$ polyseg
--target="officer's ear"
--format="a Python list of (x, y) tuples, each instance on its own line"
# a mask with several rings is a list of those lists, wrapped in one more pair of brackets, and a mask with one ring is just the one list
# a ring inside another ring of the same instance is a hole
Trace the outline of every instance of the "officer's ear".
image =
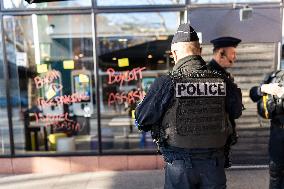
[(220, 52), (220, 57), (223, 58), (226, 56), (226, 53), (224, 49), (221, 49)]
[(174, 58), (175, 64), (177, 61), (177, 55), (176, 50), (172, 50), (171, 52), (173, 60)]
[(200, 54), (202, 54), (202, 47), (200, 47)]

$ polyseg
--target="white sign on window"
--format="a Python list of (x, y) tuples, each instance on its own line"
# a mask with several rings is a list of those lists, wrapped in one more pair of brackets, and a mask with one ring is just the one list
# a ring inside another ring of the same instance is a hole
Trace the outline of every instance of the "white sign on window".
[(17, 66), (20, 66), (27, 67), (27, 53), (23, 52), (16, 52), (16, 62)]

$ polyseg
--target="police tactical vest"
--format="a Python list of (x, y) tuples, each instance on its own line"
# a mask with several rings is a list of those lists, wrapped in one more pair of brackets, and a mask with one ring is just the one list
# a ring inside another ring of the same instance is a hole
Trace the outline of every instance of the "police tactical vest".
[(177, 147), (190, 149), (195, 148), (219, 148), (224, 146), (229, 132), (227, 118), (225, 110), (226, 88), (226, 83), (218, 72), (206, 70), (197, 70), (193, 72), (185, 74), (177, 71), (170, 73), (175, 89), (175, 94), (173, 102), (170, 108), (165, 114), (162, 125), (165, 130), (168, 145)]

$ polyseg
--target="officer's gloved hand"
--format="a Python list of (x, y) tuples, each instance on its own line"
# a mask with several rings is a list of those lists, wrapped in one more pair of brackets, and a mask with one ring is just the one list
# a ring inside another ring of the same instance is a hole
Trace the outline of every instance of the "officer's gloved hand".
[(225, 159), (224, 164), (224, 168), (228, 168), (232, 166), (231, 153), (231, 146), (236, 144), (238, 140), (239, 136), (237, 134), (235, 130), (234, 130), (232, 134), (228, 137), (227, 141), (224, 147), (224, 157)]
[(230, 136), (230, 145), (234, 145), (238, 142), (239, 134), (238, 136), (236, 132), (233, 132)]
[(268, 84), (262, 84), (261, 87), (261, 92), (273, 95), (275, 95), (280, 98), (284, 95), (284, 87), (280, 86), (279, 87), (279, 83), (272, 83)]
[(230, 155), (226, 156), (225, 155), (224, 168), (226, 168), (226, 169), (231, 167), (232, 165), (232, 163)]
[(146, 132), (150, 131), (152, 128), (152, 126), (150, 125), (140, 125), (137, 121), (136, 119), (135, 121), (135, 125), (138, 129), (138, 130)]
[(230, 150), (230, 145), (228, 144), (227, 143), (224, 147), (224, 168), (228, 168), (232, 166), (231, 155), (231, 151), (230, 153), (231, 148)]

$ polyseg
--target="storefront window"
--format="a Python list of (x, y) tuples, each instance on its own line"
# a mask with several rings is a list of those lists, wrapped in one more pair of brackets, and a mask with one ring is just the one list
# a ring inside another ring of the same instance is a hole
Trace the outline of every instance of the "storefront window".
[(166, 5), (181, 4), (185, 4), (185, 0), (129, 0), (125, 1), (109, 0), (97, 0), (98, 7), (99, 6), (119, 6), (136, 5)]
[(97, 16), (99, 52), (99, 73), (101, 85), (100, 91), (102, 123), (102, 134), (103, 148), (105, 151), (110, 150), (135, 150), (139, 149), (148, 150), (153, 150), (155, 146), (149, 133), (141, 133), (134, 125), (134, 111), (139, 101), (141, 101), (152, 83), (157, 77), (168, 73), (169, 69), (173, 68), (173, 63), (169, 56), (171, 39), (177, 28), (180, 18), (180, 12), (167, 12), (165, 13), (158, 12), (154, 13), (139, 13), (117, 14), (101, 14)]
[(34, 15), (28, 16), (4, 16), (4, 26), (6, 49), (10, 75), (10, 92), (11, 96), (13, 113), (13, 123), (15, 146), (16, 154), (34, 152), (62, 152), (97, 151), (97, 121), (95, 99), (94, 68), (91, 15)]
[[(7, 107), (6, 88), (6, 83), (4, 75), (3, 52), (2, 54), (2, 37), (0, 37), (0, 155), (10, 154), (10, 152), (9, 127), (8, 120)], [(11, 103), (15, 103), (15, 101), (11, 101)], [(0, 32), (0, 35), (2, 35), (2, 32)]]
[(92, 0), (68, 0), (55, 2), (39, 3), (28, 4), (25, 0), (3, 0), (3, 4), (5, 9), (16, 9), (35, 8), (55, 8), (60, 7), (64, 8), (69, 7), (81, 7), (92, 6)]

